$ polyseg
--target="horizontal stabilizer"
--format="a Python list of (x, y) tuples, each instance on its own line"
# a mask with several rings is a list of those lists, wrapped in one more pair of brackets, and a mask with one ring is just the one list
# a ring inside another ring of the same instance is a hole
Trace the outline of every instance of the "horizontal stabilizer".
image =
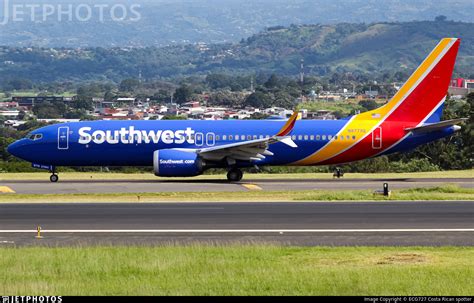
[(296, 148), (297, 146), (295, 142), (291, 139), (292, 138), (288, 136), (286, 137), (275, 137), (275, 139), (291, 147)]
[(422, 133), (435, 131), (444, 129), (451, 126), (458, 126), (455, 124), (461, 123), (467, 120), (467, 118), (458, 118), (460, 119), (455, 119), (443, 121), (435, 123), (427, 124), (421, 126), (410, 128), (406, 128), (405, 131), (409, 131), (417, 133)]

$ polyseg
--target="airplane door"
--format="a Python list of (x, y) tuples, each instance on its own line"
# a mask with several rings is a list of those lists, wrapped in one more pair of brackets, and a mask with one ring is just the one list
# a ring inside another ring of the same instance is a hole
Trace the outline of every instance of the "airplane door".
[(381, 149), (382, 147), (382, 129), (381, 127), (377, 127), (372, 133), (372, 148), (375, 149)]
[(202, 146), (204, 143), (204, 137), (203, 133), (198, 133), (200, 132), (196, 133), (195, 138), (195, 145), (198, 146)]
[(58, 149), (61, 150), (67, 150), (69, 146), (69, 127), (59, 127), (58, 130)]
[(215, 134), (213, 133), (207, 133), (206, 142), (207, 145), (210, 146), (214, 146), (215, 142)]

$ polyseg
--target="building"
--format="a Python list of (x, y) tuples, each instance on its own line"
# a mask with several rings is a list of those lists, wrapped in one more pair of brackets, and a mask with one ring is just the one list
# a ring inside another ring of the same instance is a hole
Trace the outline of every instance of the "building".
[(16, 97), (12, 97), (12, 102), (15, 102), (19, 104), (17, 106), (30, 108), (37, 104), (39, 104), (45, 102), (49, 102), (53, 103), (58, 102), (63, 102), (67, 104), (75, 99), (71, 97), (53, 96), (38, 96), (34, 97), (28, 96), (14, 96)]
[(461, 98), (472, 92), (474, 92), (474, 80), (472, 79), (456, 78), (451, 80), (451, 84), (448, 90), (449, 94), (454, 97)]
[(451, 80), (451, 87), (462, 88), (470, 89), (474, 89), (474, 79), (455, 78)]
[(0, 116), (4, 117), (13, 118), (17, 118), (20, 112), (19, 110), (15, 109), (9, 109), (7, 110), (0, 110)]

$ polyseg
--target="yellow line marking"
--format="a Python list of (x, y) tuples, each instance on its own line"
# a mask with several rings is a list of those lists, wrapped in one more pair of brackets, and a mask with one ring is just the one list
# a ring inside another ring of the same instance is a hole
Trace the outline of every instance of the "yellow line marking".
[(0, 193), (15, 193), (15, 191), (10, 188), (11, 187), (5, 186), (0, 186)]
[(250, 190), (262, 190), (262, 188), (255, 184), (240, 184), (244, 187)]

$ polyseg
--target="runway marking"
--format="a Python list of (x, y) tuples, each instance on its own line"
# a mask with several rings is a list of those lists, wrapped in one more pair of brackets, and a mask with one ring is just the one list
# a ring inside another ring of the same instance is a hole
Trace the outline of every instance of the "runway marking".
[(261, 190), (263, 189), (259, 186), (255, 184), (250, 184), (246, 183), (248, 184), (240, 184), (244, 187), (250, 190)]
[[(457, 229), (219, 229), (221, 230), (213, 229), (149, 229), (135, 230), (131, 229), (115, 230), (56, 230), (42, 230), (42, 233), (360, 233), (369, 232), (373, 233), (406, 232), (474, 232), (474, 228), (459, 228)], [(38, 230), (0, 230), (0, 233), (36, 233)]]
[(0, 186), (0, 193), (15, 193), (15, 191), (10, 188), (11, 187), (5, 186)]

